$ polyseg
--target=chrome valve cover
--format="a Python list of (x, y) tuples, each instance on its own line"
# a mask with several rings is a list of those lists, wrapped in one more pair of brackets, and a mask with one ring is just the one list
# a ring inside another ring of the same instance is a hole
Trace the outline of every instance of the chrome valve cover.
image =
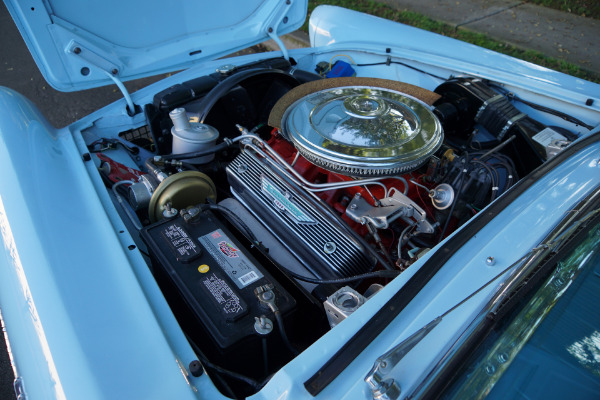
[(236, 198), (250, 210), (281, 242), (284, 246), (302, 262), (306, 268), (318, 278), (331, 279), (346, 277), (368, 272), (373, 268), (375, 261), (366, 248), (367, 244), (336, 215), (331, 212), (328, 206), (271, 168), (269, 161), (259, 157), (250, 150), (245, 150), (226, 168), (232, 192)]

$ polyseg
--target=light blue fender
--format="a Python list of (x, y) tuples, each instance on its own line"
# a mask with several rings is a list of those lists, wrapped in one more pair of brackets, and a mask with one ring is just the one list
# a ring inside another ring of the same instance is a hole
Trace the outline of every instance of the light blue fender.
[(77, 399), (120, 398), (137, 399), (198, 398), (200, 389), (209, 399), (216, 396), (206, 377), (192, 379), (185, 376), (185, 368), (194, 358), (192, 352), (165, 333), (167, 324), (180, 331), (157, 288), (152, 292), (152, 284), (144, 293), (139, 282), (144, 276), (134, 273), (131, 264), (142, 261), (138, 252), (132, 252), (126, 247), (133, 242), (125, 229), (114, 226), (109, 218), (114, 209), (110, 205), (105, 209), (69, 130), (52, 128), (28, 100), (10, 89), (0, 88), (0, 226), (2, 238), (0, 253), (0, 304), (17, 376), (21, 377), (27, 397), (33, 399)]
[[(309, 35), (311, 46), (332, 51), (347, 49), (354, 51), (369, 51), (413, 61), (418, 65), (427, 65), (506, 83), (508, 85), (534, 91), (549, 98), (555, 98), (567, 103), (590, 110), (600, 111), (600, 85), (524, 61), (451, 38), (362, 13), (334, 6), (319, 6), (311, 14), (309, 25)], [(587, 99), (593, 99), (592, 106), (585, 106)], [(389, 48), (389, 53), (384, 52)]]

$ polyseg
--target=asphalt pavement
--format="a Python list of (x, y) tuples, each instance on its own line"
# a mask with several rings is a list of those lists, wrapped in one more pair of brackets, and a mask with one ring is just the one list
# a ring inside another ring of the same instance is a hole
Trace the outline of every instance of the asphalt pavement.
[[(488, 34), (492, 38), (526, 49), (536, 50), (546, 55), (578, 65), (585, 69), (600, 73), (600, 47), (597, 43), (600, 26), (599, 21), (533, 5), (519, 1), (501, 0), (379, 0), (397, 9), (414, 11), (454, 26)], [(6, 9), (4, 3), (0, 3), (0, 85), (14, 89), (31, 99), (54, 126), (64, 126), (120, 98), (120, 91), (112, 86), (72, 93), (59, 92), (50, 87), (42, 77)], [(4, 346), (0, 344), (0, 399), (14, 399), (12, 369)], [(292, 47), (307, 46), (307, 34), (296, 33), (287, 37), (286, 42)], [(126, 84), (130, 91), (135, 91), (161, 77), (133, 81)]]

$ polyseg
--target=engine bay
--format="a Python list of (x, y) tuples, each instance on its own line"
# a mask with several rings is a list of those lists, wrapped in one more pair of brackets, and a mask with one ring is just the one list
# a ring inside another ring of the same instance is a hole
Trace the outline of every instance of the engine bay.
[[(146, 124), (104, 138), (91, 131), (84, 135), (105, 183), (127, 225), (139, 235), (138, 246), (199, 360), (188, 367), (191, 374), (208, 373), (222, 393), (235, 398), (255, 394), (277, 370), (344, 320), (385, 286), (511, 187), (578, 137), (572, 126), (587, 126), (572, 116), (522, 100), (499, 84), (468, 76), (441, 78), (434, 73), (405, 67), (414, 84), (400, 82), (390, 74), (378, 73), (396, 62), (388, 57), (377, 63), (365, 64), (366, 72), (357, 73), (361, 66), (346, 56), (332, 56), (301, 64), (278, 57), (240, 66), (223, 65), (216, 72), (177, 84), (155, 94), (142, 108)], [(543, 113), (553, 116), (546, 121), (538, 120)], [(547, 121), (566, 120), (561, 126)]]

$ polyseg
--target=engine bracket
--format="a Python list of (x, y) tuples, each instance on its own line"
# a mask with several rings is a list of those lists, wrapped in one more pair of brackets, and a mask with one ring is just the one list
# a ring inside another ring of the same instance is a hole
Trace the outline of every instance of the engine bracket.
[(434, 230), (433, 226), (427, 221), (425, 211), (409, 198), (398, 190), (393, 190), (390, 196), (380, 200), (380, 205), (376, 207), (369, 204), (358, 192), (353, 198), (346, 210), (346, 215), (353, 220), (362, 224), (369, 223), (379, 229), (385, 229), (389, 227), (389, 224), (399, 218), (403, 218), (407, 223), (412, 224), (416, 222), (418, 232), (427, 233), (432, 233)]

